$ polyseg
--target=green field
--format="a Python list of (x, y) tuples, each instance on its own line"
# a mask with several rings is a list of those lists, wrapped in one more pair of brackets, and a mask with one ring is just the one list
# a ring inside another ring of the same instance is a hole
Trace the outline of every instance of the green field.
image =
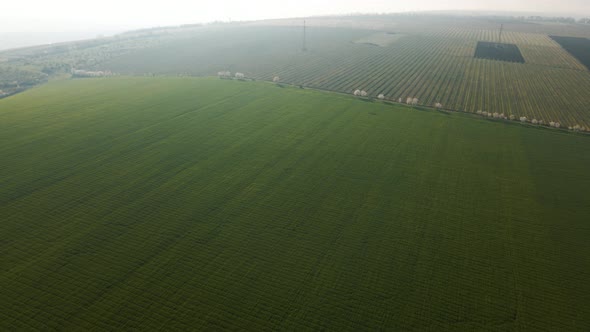
[(414, 109), (355, 99), (346, 96), (261, 83), (187, 78), (121, 78), (59, 81), (0, 101), (0, 330), (153, 330), (279, 330), (584, 331), (590, 330), (590, 137), (518, 124), (490, 121), (469, 115)]
[[(583, 46), (577, 58), (554, 40), (555, 36), (590, 39), (590, 24), (555, 24), (499, 17), (470, 17), (426, 15), (362, 15), (358, 16), (307, 18), (307, 52), (302, 52), (302, 19), (297, 19), (157, 28), (142, 30), (95, 40), (0, 52), (0, 89), (10, 94), (43, 82), (57, 75), (69, 74), (71, 69), (101, 71), (110, 71), (122, 75), (153, 76), (211, 76), (220, 71), (240, 72), (253, 79), (271, 81), (278, 75), (283, 83), (346, 93), (361, 89), (374, 98), (381, 94), (389, 100), (417, 98), (420, 105), (432, 106), (440, 102), (445, 109), (475, 113), (479, 111), (502, 114), (507, 117), (526, 117), (529, 122), (542, 121), (546, 127), (552, 122), (559, 122), (562, 128), (580, 126), (583, 130), (590, 131), (590, 70), (583, 64)], [(514, 44), (522, 54), (523, 64), (474, 57), (480, 42)]]
[[(358, 22), (345, 24), (341, 27), (325, 27), (326, 22), (319, 22), (307, 29), (307, 52), (301, 52), (302, 35), (301, 22), (293, 22), (296, 26), (275, 26), (231, 27), (203, 30), (188, 37), (118, 56), (97, 64), (95, 68), (125, 74), (187, 75), (191, 76), (212, 75), (222, 70), (245, 73), (249, 77), (269, 81), (278, 75), (283, 82), (350, 94), (357, 89), (365, 89), (372, 98), (382, 94), (389, 100), (405, 100), (409, 97), (417, 97), (420, 105), (432, 106), (440, 102), (445, 108), (475, 113), (479, 111), (527, 117), (529, 121), (558, 122), (564, 127), (579, 125), (590, 131), (590, 73), (586, 67), (551, 38), (549, 34), (590, 36), (590, 26), (573, 26), (574, 31), (563, 31), (551, 25), (522, 23), (504, 24), (502, 42), (517, 45), (526, 63), (517, 63), (475, 58), (478, 42), (497, 42), (501, 23), (483, 19), (419, 17), (412, 18), (394, 17), (379, 26), (377, 20), (368, 20), (376, 26), (369, 29), (361, 29)], [(396, 38), (379, 45), (385, 33), (397, 33)]]

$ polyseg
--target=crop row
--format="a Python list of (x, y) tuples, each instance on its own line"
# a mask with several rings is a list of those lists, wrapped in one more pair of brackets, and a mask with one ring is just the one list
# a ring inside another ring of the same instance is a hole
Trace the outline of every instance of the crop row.
[[(308, 59), (300, 64), (281, 70), (261, 74), (256, 78), (269, 79), (278, 74), (282, 81), (293, 84), (347, 93), (360, 89), (366, 90), (373, 97), (383, 94), (386, 99), (395, 100), (415, 97), (420, 100), (420, 104), (429, 105), (439, 102), (446, 108), (470, 112), (481, 111), (539, 119), (545, 122), (556, 121), (568, 126), (578, 125), (590, 127), (590, 115), (588, 111), (587, 91), (590, 91), (590, 73), (580, 70), (578, 62), (552, 47), (525, 47), (526, 59), (538, 59), (539, 64), (521, 64), (472, 58), (470, 48), (474, 49), (475, 44), (465, 40), (432, 38), (421, 36), (408, 36), (386, 48), (349, 45), (345, 49), (335, 50), (333, 55), (318, 57), (307, 55)], [(557, 60), (548, 63), (549, 56), (542, 53), (545, 48), (552, 55), (562, 55), (563, 61)], [(558, 68), (558, 62), (567, 68)]]

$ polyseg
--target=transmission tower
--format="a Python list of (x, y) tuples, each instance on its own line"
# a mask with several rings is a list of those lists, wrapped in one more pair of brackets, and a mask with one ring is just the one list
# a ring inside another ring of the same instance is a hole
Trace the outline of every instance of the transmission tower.
[(304, 19), (303, 26), (303, 44), (302, 51), (305, 52), (307, 51), (306, 42), (306, 22)]

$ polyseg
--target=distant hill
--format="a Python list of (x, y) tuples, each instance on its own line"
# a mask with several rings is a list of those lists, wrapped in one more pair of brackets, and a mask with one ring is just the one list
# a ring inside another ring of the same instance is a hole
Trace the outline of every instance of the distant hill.
[(20, 33), (14, 32), (0, 32), (0, 51), (33, 46), (55, 44), (55, 43), (74, 42), (80, 40), (94, 39), (100, 36), (108, 36), (123, 32), (123, 30), (103, 30), (79, 31), (72, 29), (73, 30), (63, 32), (55, 31), (29, 31)]
[[(417, 14), (408, 13), (395, 15), (359, 15), (303, 18), (156, 28), (134, 31), (110, 37), (71, 43), (0, 52), (0, 89), (13, 93), (80, 70), (91, 72), (112, 72), (116, 74), (142, 76), (215, 76), (219, 71), (241, 72), (251, 79), (271, 81), (277, 76), (285, 83), (345, 93), (361, 89), (374, 97), (383, 95), (385, 99), (397, 101), (416, 98), (419, 104), (425, 106), (443, 105), (446, 109), (507, 117), (545, 124), (558, 122), (564, 126), (590, 130), (590, 111), (587, 106), (590, 102), (590, 73), (578, 54), (573, 55), (549, 36), (561, 36), (590, 39), (590, 25), (540, 22), (511, 17), (485, 17)], [(516, 63), (497, 56), (476, 56), (477, 45), (510, 45)], [(302, 36), (304, 19), (307, 31), (305, 43)]]

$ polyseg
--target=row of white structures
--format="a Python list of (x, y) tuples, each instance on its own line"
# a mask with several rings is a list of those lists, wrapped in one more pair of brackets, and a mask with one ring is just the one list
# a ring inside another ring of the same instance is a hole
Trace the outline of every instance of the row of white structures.
[[(232, 78), (232, 74), (230, 71), (221, 71), (219, 72), (218, 73), (218, 77), (227, 79)], [(245, 79), (246, 77), (245, 73), (237, 72), (233, 75), (236, 79)], [(277, 76), (276, 75), (273, 79), (273, 82), (278, 83), (280, 82), (280, 78)]]
[[(496, 112), (492, 113), (479, 110), (475, 113), (482, 116), (498, 119), (511, 120), (517, 120), (515, 115), (506, 116), (502, 113), (498, 113)], [(522, 116), (518, 120), (523, 123), (529, 122), (535, 125), (545, 125), (544, 121), (535, 119), (530, 120), (526, 117)], [(408, 97), (406, 100), (406, 104), (416, 106), (419, 102), (419, 98)], [(363, 97), (367, 97), (368, 93), (364, 90), (357, 89), (353, 93), (353, 95)], [(579, 125), (575, 125), (567, 128), (570, 130), (579, 131), (585, 131), (586, 129)], [(557, 128), (561, 128), (561, 123), (554, 121), (552, 121), (547, 124), (551, 127)], [(442, 109), (443, 105), (437, 102), (433, 105), (437, 109)], [(385, 96), (383, 94), (379, 94), (377, 98), (381, 100), (385, 100)], [(402, 98), (399, 98), (397, 102), (402, 103)]]
[[(230, 71), (221, 71), (219, 72), (218, 73), (218, 77), (221, 78), (232, 78), (232, 74)], [(237, 79), (243, 79), (245, 78), (245, 74), (244, 73), (236, 72), (233, 76), (234, 77)]]
[[(503, 113), (498, 113), (496, 112), (492, 113), (479, 110), (476, 114), (487, 117), (498, 119), (511, 120), (516, 121), (516, 115), (505, 116)], [(529, 122), (536, 125), (546, 125), (542, 120), (533, 119), (531, 120), (524, 116), (517, 119), (521, 122), (525, 123)], [(419, 99), (414, 97), (408, 97), (405, 102), (406, 104), (415, 106), (419, 104)], [(358, 89), (353, 92), (353, 96), (364, 97), (368, 97), (368, 92), (364, 90)], [(218, 72), (218, 77), (227, 79), (232, 78), (232, 73), (229, 71), (222, 71)], [(552, 121), (548, 123), (548, 126), (556, 128), (561, 128), (561, 124), (556, 121)], [(584, 127), (577, 125), (567, 128), (576, 131), (585, 131)], [(237, 79), (245, 79), (245, 73), (236, 72), (233, 76)], [(442, 109), (443, 105), (438, 102), (433, 105), (437, 109)], [(279, 84), (280, 78), (276, 75), (272, 81)], [(379, 94), (377, 98), (381, 100), (385, 99), (385, 94)], [(399, 97), (398, 102), (402, 104), (403, 99)]]
[[(417, 98), (408, 97), (406, 100), (406, 104), (415, 106), (419, 104), (419, 99)], [(353, 93), (354, 96), (367, 97), (368, 93), (364, 90), (356, 89)], [(440, 103), (435, 103), (435, 108), (440, 109), (444, 108), (442, 107), (444, 106)], [(385, 95), (383, 94), (379, 94), (377, 98), (381, 100), (385, 100)], [(402, 103), (402, 98), (399, 98), (397, 102)]]

